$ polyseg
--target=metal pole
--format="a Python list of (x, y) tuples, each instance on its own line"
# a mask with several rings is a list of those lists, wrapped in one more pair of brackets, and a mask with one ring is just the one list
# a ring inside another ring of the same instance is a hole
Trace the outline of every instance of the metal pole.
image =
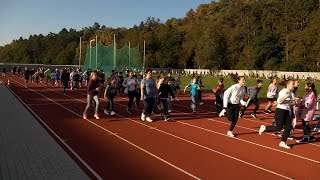
[(130, 51), (130, 42), (129, 40), (129, 70), (131, 70), (131, 59), (130, 58), (131, 58), (130, 54), (131, 56)]
[(144, 53), (143, 62), (143, 77), (145, 73), (145, 40), (144, 42), (144, 46), (143, 55)]
[(79, 62), (79, 71), (81, 67), (81, 36), (80, 39), (80, 49)]
[(114, 36), (114, 71), (116, 68), (116, 44), (115, 33)]
[(98, 66), (97, 65), (98, 60), (97, 59), (98, 50), (97, 41), (97, 34), (96, 37), (96, 71)]
[(90, 44), (89, 42), (90, 46), (90, 66), (89, 66), (91, 70), (91, 66), (92, 62), (91, 64), (92, 60), (91, 53), (91, 48), (92, 46), (91, 45), (92, 41), (95, 41), (95, 39), (90, 40)]

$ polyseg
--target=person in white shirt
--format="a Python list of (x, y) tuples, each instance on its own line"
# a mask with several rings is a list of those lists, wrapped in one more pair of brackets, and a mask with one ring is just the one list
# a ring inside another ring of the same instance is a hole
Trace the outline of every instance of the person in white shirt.
[(228, 132), (227, 131), (227, 136), (234, 137), (233, 130), (236, 125), (239, 115), (239, 110), (240, 106), (239, 105), (241, 100), (241, 104), (245, 103), (242, 99), (246, 93), (245, 86), (244, 88), (245, 84), (246, 80), (245, 80), (244, 76), (238, 76), (233, 74), (232, 77), (235, 83), (236, 81), (237, 83), (228, 88), (224, 93), (223, 104), (224, 110), (221, 111), (227, 111), (227, 119), (232, 122)]
[[(285, 80), (287, 81), (283, 81), (280, 85), (286, 86), (279, 93), (277, 100), (277, 107), (275, 113), (276, 128), (276, 132), (280, 132), (284, 127), (284, 131), (281, 137), (281, 141), (278, 146), (288, 149), (292, 148), (286, 144), (286, 140), (288, 139), (290, 132), (292, 129), (292, 118), (291, 105), (295, 104), (295, 102), (293, 99), (292, 92), (294, 89), (294, 81), (292, 80)], [(262, 125), (259, 130), (259, 134), (261, 135), (264, 131), (274, 131), (274, 128), (271, 126), (265, 127), (267, 126)]]

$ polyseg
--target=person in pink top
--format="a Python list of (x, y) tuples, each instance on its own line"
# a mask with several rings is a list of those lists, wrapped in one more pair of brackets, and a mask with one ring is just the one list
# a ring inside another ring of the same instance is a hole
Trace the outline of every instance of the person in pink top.
[(309, 126), (310, 123), (313, 119), (315, 111), (316, 99), (316, 91), (314, 83), (310, 82), (308, 82), (307, 84), (306, 82), (305, 88), (306, 92), (302, 100), (298, 103), (297, 107), (298, 107), (296, 116), (297, 118), (302, 120), (302, 123), (304, 135), (299, 141), (296, 142), (301, 143), (308, 143), (316, 140), (311, 131), (310, 124)]

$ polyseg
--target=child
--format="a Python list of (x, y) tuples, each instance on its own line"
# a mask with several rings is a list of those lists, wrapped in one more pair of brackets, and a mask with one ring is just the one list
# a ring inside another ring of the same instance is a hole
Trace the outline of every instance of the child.
[(235, 84), (228, 88), (224, 93), (223, 103), (224, 111), (227, 111), (227, 117), (230, 122), (231, 120), (231, 124), (229, 129), (227, 133), (228, 136), (233, 137), (234, 137), (233, 130), (236, 125), (238, 119), (239, 113), (239, 109), (240, 99), (241, 101), (246, 93), (245, 87), (244, 87), (246, 82), (244, 77), (243, 76), (239, 76), (232, 74), (232, 78), (234, 82), (237, 82), (237, 84)]
[[(113, 103), (114, 98), (117, 94), (117, 89), (116, 85), (117, 83), (117, 79), (115, 78), (114, 77), (111, 81), (111, 83), (107, 85), (104, 93), (104, 98), (109, 100), (108, 101), (107, 107), (104, 111), (105, 114), (107, 115), (111, 114), (109, 115), (113, 115), (115, 114), (114, 109), (114, 101)], [(110, 113), (108, 112), (111, 111)]]
[[(175, 88), (174, 83), (175, 80), (171, 77), (170, 77), (166, 79), (167, 83), (168, 84), (170, 89), (172, 90), (170, 91), (174, 92)], [(167, 102), (168, 102), (168, 111), (170, 114), (171, 110), (171, 101), (175, 100), (174, 99), (171, 93), (170, 93), (168, 98), (169, 98)]]
[(184, 89), (184, 94), (186, 90), (189, 86), (190, 90), (190, 93), (191, 107), (193, 111), (194, 116), (196, 113), (196, 101), (198, 97), (198, 91), (202, 88), (200, 88), (199, 84), (195, 83), (197, 82), (197, 78), (195, 76), (192, 80), (192, 83), (189, 83)]
[(302, 121), (303, 130), (304, 134), (303, 138), (296, 142), (303, 143), (309, 143), (310, 141), (314, 141), (316, 140), (312, 133), (311, 134), (310, 122), (312, 122), (315, 111), (316, 99), (316, 92), (314, 83), (310, 82), (308, 82), (307, 84), (306, 82), (305, 88), (306, 92), (303, 98), (300, 103), (297, 104), (297, 111), (296, 117), (297, 119), (301, 119)]
[(180, 79), (180, 75), (179, 72), (175, 78), (174, 87), (175, 85), (175, 91), (177, 91), (177, 92), (175, 100), (178, 101), (179, 101), (178, 96), (179, 98), (180, 90), (180, 85), (181, 83)]
[[(202, 93), (201, 89), (199, 90), (198, 91), (198, 100), (200, 101), (199, 105), (203, 105), (204, 103), (202, 101)], [(203, 88), (202, 80), (202, 76), (200, 75), (199, 75), (197, 80), (197, 84), (198, 84), (200, 88)]]
[(167, 85), (168, 79), (169, 78), (165, 78), (161, 77), (159, 80), (160, 85), (159, 88), (158, 92), (162, 111), (161, 112), (160, 117), (163, 117), (164, 115), (164, 120), (167, 121), (169, 120), (169, 116), (168, 105), (169, 104), (168, 102), (172, 100), (168, 97), (172, 96), (174, 99), (174, 94), (172, 90), (168, 84)]
[(273, 77), (270, 84), (268, 88), (267, 95), (268, 103), (264, 111), (265, 114), (267, 114), (271, 113), (271, 108), (272, 106), (276, 106), (277, 94), (277, 84), (276, 86), (277, 81), (277, 77), (275, 77), (277, 76)]
[(91, 75), (91, 77), (88, 83), (87, 90), (87, 105), (83, 114), (83, 119), (87, 119), (87, 110), (89, 109), (91, 101), (94, 100), (95, 102), (95, 112), (94, 117), (97, 119), (99, 119), (98, 111), (99, 107), (99, 94), (101, 90), (101, 87), (99, 85), (98, 76), (96, 72), (92, 72)]
[(257, 80), (257, 85), (252, 87), (248, 87), (247, 89), (248, 95), (249, 93), (249, 98), (247, 102), (246, 107), (245, 105), (239, 115), (240, 119), (241, 118), (247, 108), (248, 107), (253, 103), (255, 105), (255, 109), (254, 110), (252, 114), (251, 112), (251, 116), (256, 119), (257, 117), (256, 118), (256, 113), (259, 107), (259, 103), (257, 95), (259, 92), (263, 84), (262, 80)]
[(265, 125), (261, 125), (259, 131), (260, 136), (264, 131), (269, 131), (267, 132), (273, 131), (280, 132), (283, 128), (284, 126), (284, 131), (282, 135), (281, 141), (278, 146), (288, 149), (292, 148), (285, 143), (292, 129), (291, 107), (291, 104), (294, 103), (292, 95), (292, 91), (294, 90), (294, 81), (292, 80), (286, 80), (281, 83), (281, 85), (286, 86), (279, 93), (277, 101), (277, 108), (275, 112), (275, 116), (276, 126), (277, 127), (271, 126), (266, 127)]
[(222, 97), (224, 90), (223, 77), (220, 77), (218, 80), (218, 84), (219, 84), (216, 88), (212, 90), (215, 95), (216, 99), (215, 105), (216, 107), (216, 109), (218, 113), (222, 111), (223, 103), (223, 97)]

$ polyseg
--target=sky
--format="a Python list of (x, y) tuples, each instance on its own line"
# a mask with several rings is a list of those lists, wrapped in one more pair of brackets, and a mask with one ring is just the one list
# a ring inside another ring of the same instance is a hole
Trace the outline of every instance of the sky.
[(103, 25), (114, 28), (121, 27), (132, 28), (135, 24), (139, 25), (141, 21), (145, 21), (149, 16), (159, 18), (163, 22), (173, 17), (178, 18), (183, 18), (190, 9), (196, 9), (199, 4), (210, 3), (212, 0), (0, 0), (0, 47), (10, 43), (15, 39), (19, 39), (20, 37), (27, 38), (31, 35), (38, 34), (46, 35), (51, 32), (54, 33), (58, 33), (62, 28), (80, 30), (85, 27), (93, 26), (94, 22), (98, 22), (101, 26)]

